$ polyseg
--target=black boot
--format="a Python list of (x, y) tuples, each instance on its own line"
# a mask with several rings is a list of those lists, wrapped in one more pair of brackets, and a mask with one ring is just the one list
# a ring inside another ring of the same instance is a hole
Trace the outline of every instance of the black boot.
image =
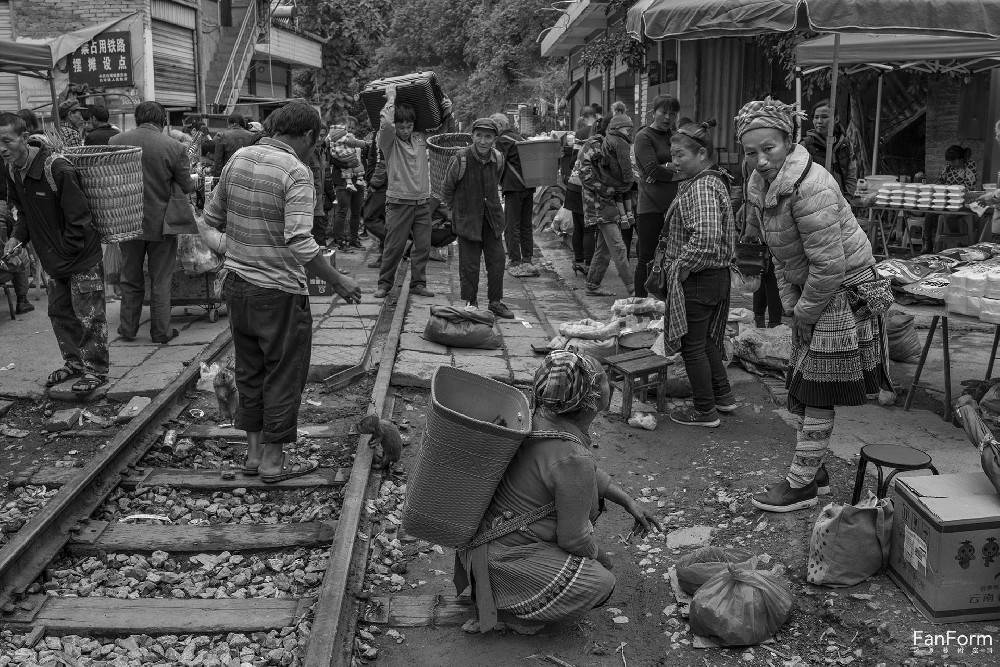
[(26, 296), (18, 297), (15, 310), (15, 314), (24, 314), (33, 311), (35, 308), (28, 300)]

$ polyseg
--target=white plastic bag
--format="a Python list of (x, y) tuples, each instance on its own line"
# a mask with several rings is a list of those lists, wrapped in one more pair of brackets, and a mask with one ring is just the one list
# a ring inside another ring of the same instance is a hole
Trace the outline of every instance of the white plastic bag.
[(214, 392), (214, 381), (221, 369), (220, 363), (212, 363), (211, 366), (201, 361), (200, 368), (200, 376), (196, 386), (197, 391), (205, 391)]

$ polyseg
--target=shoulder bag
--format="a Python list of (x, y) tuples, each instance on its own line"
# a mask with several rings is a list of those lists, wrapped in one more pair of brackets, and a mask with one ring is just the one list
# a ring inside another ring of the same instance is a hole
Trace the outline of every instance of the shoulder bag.
[(167, 204), (162, 231), (162, 235), (198, 234), (198, 229), (195, 220), (194, 209), (188, 197), (175, 181), (171, 185), (171, 194)]

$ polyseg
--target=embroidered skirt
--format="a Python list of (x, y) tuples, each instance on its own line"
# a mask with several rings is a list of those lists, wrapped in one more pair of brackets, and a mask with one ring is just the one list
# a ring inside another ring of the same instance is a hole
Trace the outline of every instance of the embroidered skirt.
[(852, 308), (848, 290), (840, 290), (833, 296), (814, 327), (811, 341), (806, 347), (793, 341), (787, 384), (790, 398), (809, 406), (849, 406), (866, 404), (868, 394), (874, 394), (889, 381), (886, 331), (883, 324), (883, 315), (864, 308), (856, 311)]
[(488, 559), (489, 578), (497, 608), (509, 611), (519, 618), (539, 622), (551, 622), (575, 618), (602, 604), (610, 597), (615, 585), (615, 577), (595, 560), (569, 554), (553, 543), (543, 542), (517, 546), (505, 546), (493, 541), (489, 546)]

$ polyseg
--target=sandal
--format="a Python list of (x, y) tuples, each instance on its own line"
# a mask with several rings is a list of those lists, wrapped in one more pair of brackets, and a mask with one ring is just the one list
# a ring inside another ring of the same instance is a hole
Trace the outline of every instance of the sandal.
[(89, 394), (97, 389), (107, 383), (107, 378), (98, 376), (91, 373), (86, 373), (75, 383), (71, 387), (72, 392), (80, 394)]
[(262, 482), (270, 484), (305, 475), (315, 471), (319, 466), (317, 462), (308, 460), (292, 462), (289, 458), (288, 454), (284, 453), (282, 459), (282, 465), (280, 471), (276, 474), (261, 474), (260, 478)]
[(240, 469), (242, 475), (247, 476), (255, 476), (259, 475), (258, 464), (258, 466), (248, 466), (246, 462), (250, 459), (248, 457), (244, 462)]
[(70, 379), (83, 375), (83, 371), (71, 367), (67, 365), (53, 372), (49, 375), (45, 386), (49, 388), (62, 383)]

